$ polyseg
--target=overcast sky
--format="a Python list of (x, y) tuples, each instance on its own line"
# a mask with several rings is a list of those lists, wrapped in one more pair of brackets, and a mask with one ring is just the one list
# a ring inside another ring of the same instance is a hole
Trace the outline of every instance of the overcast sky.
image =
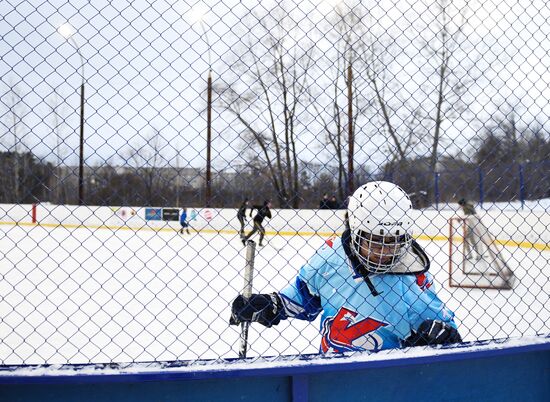
[[(242, 33), (242, 17), (252, 9), (259, 13), (277, 2), (224, 0), (201, 1), (149, 0), (125, 1), (91, 0), (51, 0), (47, 2), (4, 0), (0, 12), (0, 93), (2, 100), (0, 107), (0, 149), (13, 148), (13, 141), (5, 94), (15, 85), (23, 96), (26, 108), (24, 145), (39, 155), (53, 160), (51, 149), (55, 148), (54, 121), (50, 108), (55, 90), (60, 98), (60, 112), (65, 119), (60, 131), (65, 138), (65, 163), (75, 165), (78, 160), (79, 92), (81, 80), (81, 61), (73, 46), (56, 31), (59, 26), (68, 22), (75, 28), (74, 38), (84, 59), (84, 79), (86, 87), (86, 162), (92, 166), (108, 159), (121, 164), (128, 144), (141, 145), (155, 128), (171, 143), (164, 155), (174, 165), (176, 152), (181, 155), (180, 166), (204, 167), (206, 114), (205, 88), (209, 57), (212, 63), (215, 83), (227, 73), (227, 63)], [(506, 100), (515, 105), (525, 124), (550, 113), (550, 55), (550, 7), (544, 0), (452, 1), (454, 16), (468, 4), (466, 35), (483, 55), (479, 69), (491, 69), (490, 78), (472, 90), (477, 117), (481, 119), (495, 111), (495, 105)], [(432, 1), (393, 0), (372, 3), (370, 10), (374, 18), (373, 32), (395, 34), (401, 30), (404, 42), (414, 46), (416, 38), (410, 33), (420, 29), (424, 32), (434, 27), (434, 10)], [(326, 18), (338, 1), (286, 1), (285, 6), (294, 20), (299, 21), (302, 32), (294, 35), (289, 47), (326, 28)], [(238, 142), (234, 139), (241, 130), (214, 111), (214, 167), (225, 168), (237, 157)], [(310, 139), (302, 144), (301, 159), (331, 160), (330, 152), (322, 151), (324, 141), (315, 122), (309, 121)], [(457, 136), (457, 145), (448, 152), (464, 147), (477, 128), (459, 120), (447, 129), (451, 136)], [(382, 136), (361, 148), (358, 158), (365, 159), (385, 143)], [(329, 52), (331, 44), (327, 39), (318, 39), (319, 47)], [(197, 13), (204, 14), (203, 24), (195, 22)], [(403, 74), (414, 65), (403, 66)]]

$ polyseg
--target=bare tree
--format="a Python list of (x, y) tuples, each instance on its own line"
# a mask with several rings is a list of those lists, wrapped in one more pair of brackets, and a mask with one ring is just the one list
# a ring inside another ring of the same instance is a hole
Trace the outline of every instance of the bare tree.
[(130, 145), (126, 152), (128, 160), (131, 161), (143, 184), (145, 192), (145, 197), (144, 201), (146, 205), (153, 205), (160, 194), (161, 166), (167, 163), (162, 154), (164, 146), (164, 140), (160, 132), (157, 128), (153, 128), (153, 132), (145, 139), (145, 143), (139, 142)]
[(181, 171), (182, 166), (181, 165), (183, 148), (179, 142), (175, 143), (176, 154), (175, 159), (176, 159), (175, 163), (176, 175), (175, 180), (175, 184), (176, 197), (175, 204), (177, 207), (181, 207), (180, 200), (180, 196), (182, 185), (181, 181), (182, 169)]
[(406, 159), (409, 151), (415, 142), (414, 126), (417, 122), (417, 111), (410, 113), (408, 107), (402, 107), (407, 103), (396, 96), (398, 89), (387, 95), (390, 88), (399, 88), (403, 85), (396, 81), (396, 75), (391, 71), (394, 63), (391, 48), (395, 46), (394, 41), (388, 38), (384, 39), (377, 36), (372, 30), (364, 33), (362, 44), (361, 58), (365, 65), (365, 73), (369, 86), (373, 93), (373, 103), (376, 107), (376, 112), (384, 128), (385, 133), (388, 140), (387, 147), (390, 157), (390, 161), (402, 160)]
[[(462, 116), (467, 109), (467, 104), (464, 100), (469, 84), (476, 78), (462, 64), (460, 59), (469, 59), (465, 56), (464, 41), (465, 37), (464, 30), (467, 21), (465, 14), (467, 9), (454, 10), (450, 0), (435, 0), (434, 4), (435, 14), (435, 20), (432, 24), (436, 34), (423, 42), (423, 52), (426, 56), (427, 64), (428, 85), (433, 88), (424, 88), (425, 92), (432, 95), (429, 100), (433, 106), (425, 105), (421, 108), (422, 112), (420, 117), (423, 121), (426, 131), (431, 138), (429, 162), (430, 171), (436, 171), (441, 146), (443, 138), (443, 126), (446, 121), (453, 121)], [(468, 65), (473, 66), (476, 60), (470, 60)]]
[(348, 195), (354, 191), (354, 167), (355, 147), (357, 139), (358, 118), (364, 114), (372, 104), (364, 92), (365, 81), (360, 67), (362, 63), (358, 63), (362, 39), (368, 31), (367, 21), (368, 11), (361, 3), (354, 6), (341, 5), (336, 7), (332, 16), (328, 19), (330, 28), (326, 37), (334, 38), (334, 53), (330, 53), (327, 58), (328, 62), (327, 69), (331, 86), (329, 107), (319, 108), (319, 101), (323, 99), (316, 93), (312, 102), (315, 107), (318, 117), (322, 122), (327, 141), (333, 148), (337, 162), (338, 190), (341, 200), (345, 197), (344, 190)]
[(53, 150), (56, 158), (54, 178), (55, 176), (55, 197), (56, 203), (61, 204), (66, 202), (65, 178), (63, 166), (66, 148), (65, 147), (66, 137), (63, 133), (63, 129), (65, 120), (64, 116), (65, 108), (61, 103), (60, 98), (56, 91), (54, 89), (54, 93), (47, 101), (47, 102), (51, 110), (52, 122), (52, 132), (55, 137), (55, 144)]
[(254, 35), (249, 31), (244, 40), (245, 45), (240, 50), (237, 60), (231, 67), (236, 77), (234, 81), (226, 84), (217, 85), (215, 89), (219, 96), (217, 106), (234, 117), (244, 129), (244, 148), (256, 147), (268, 169), (270, 179), (275, 189), (280, 207), (299, 207), (300, 200), (298, 146), (299, 138), (299, 124), (298, 113), (307, 101), (308, 75), (312, 62), (313, 45), (305, 38), (298, 41), (296, 37), (301, 31), (297, 23), (284, 11), (284, 7), (280, 4), (262, 16), (249, 15), (257, 19), (258, 26), (254, 26)]
[(22, 133), (25, 127), (24, 117), (28, 110), (23, 100), (22, 92), (14, 81), (9, 81), (9, 91), (3, 96), (3, 103), (7, 109), (7, 125), (13, 137), (13, 144), (5, 144), (8, 151), (14, 153), (12, 170), (11, 174), (6, 173), (13, 178), (7, 191), (13, 191), (14, 202), (19, 203), (22, 198), (22, 189), (20, 185), (24, 178), (20, 178), (20, 174), (27, 172), (26, 166), (20, 166), (20, 162), (25, 165), (26, 158), (22, 158), (22, 162), (18, 156), (21, 151), (21, 144), (24, 145)]

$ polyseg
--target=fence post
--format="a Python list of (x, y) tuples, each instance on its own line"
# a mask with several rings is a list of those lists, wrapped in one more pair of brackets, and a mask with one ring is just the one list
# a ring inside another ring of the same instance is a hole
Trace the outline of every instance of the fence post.
[(439, 179), (440, 173), (436, 171), (435, 173), (434, 171), (434, 193), (436, 210), (439, 210), (439, 202), (440, 198), (439, 189)]
[(479, 199), (480, 207), (483, 208), (484, 196), (483, 176), (483, 172), (481, 166), (479, 166), (478, 169), (478, 175), (479, 195)]
[(519, 165), (519, 177), (520, 191), (520, 195), (521, 209), (524, 210), (525, 194), (524, 171), (523, 166), (524, 165), (520, 164)]

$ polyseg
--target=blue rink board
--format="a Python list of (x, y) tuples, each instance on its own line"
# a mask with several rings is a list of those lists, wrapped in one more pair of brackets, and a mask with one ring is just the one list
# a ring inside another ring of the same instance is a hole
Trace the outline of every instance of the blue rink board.
[(278, 360), (249, 365), (236, 360), (226, 362), (232, 369), (206, 365), (196, 370), (185, 362), (166, 362), (161, 369), (140, 371), (135, 369), (135, 365), (127, 365), (120, 371), (115, 364), (68, 366), (52, 371), (39, 371), (47, 366), (28, 366), (31, 372), (35, 367), (37, 375), (18, 375), (19, 366), (0, 366), (0, 401), (193, 401), (436, 401), (550, 401), (550, 335), (530, 344), (510, 346), (497, 343), (479, 347), (479, 343), (447, 347), (442, 354), (427, 354), (409, 357), (373, 360), (365, 359), (302, 357), (285, 363)]

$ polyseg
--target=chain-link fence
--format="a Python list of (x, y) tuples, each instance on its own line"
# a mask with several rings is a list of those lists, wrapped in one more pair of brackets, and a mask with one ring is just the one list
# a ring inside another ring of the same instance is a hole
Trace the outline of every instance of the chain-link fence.
[[(228, 325), (233, 312), (234, 324), (248, 317), (256, 321), (248, 329), (247, 356), (270, 356), (394, 348), (421, 343), (425, 322), (440, 321), (450, 342), (457, 339), (454, 327), (465, 341), (550, 333), (550, 226), (549, 43), (550, 8), (543, 0), (486, 2), (440, 0), (383, 2), (321, 1), (250, 2), (232, 1), (6, 1), (2, 2), (0, 32), (0, 364), (74, 363), (212, 359), (238, 356), (246, 325)], [(246, 267), (253, 267), (252, 298), (233, 300), (242, 292)], [(379, 180), (394, 182), (404, 190), (381, 186), (379, 191), (361, 185)], [(256, 240), (254, 263), (246, 252), (246, 240)]]

